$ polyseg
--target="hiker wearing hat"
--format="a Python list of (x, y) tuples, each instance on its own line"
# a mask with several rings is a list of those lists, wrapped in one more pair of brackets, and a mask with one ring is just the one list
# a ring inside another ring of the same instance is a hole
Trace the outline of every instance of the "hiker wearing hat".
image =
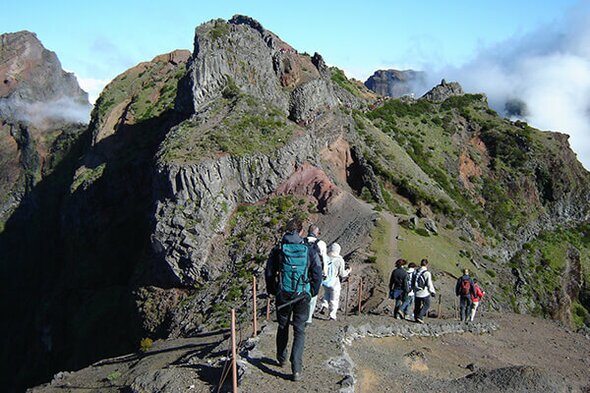
[(323, 311), (326, 307), (329, 311), (329, 320), (336, 320), (337, 311), (339, 306), (339, 302), (341, 289), (341, 283), (339, 279), (347, 277), (350, 273), (351, 269), (345, 269), (345, 264), (344, 260), (340, 254), (341, 246), (337, 243), (333, 243), (328, 248), (325, 279), (323, 280), (322, 285), (324, 293), (321, 310)]

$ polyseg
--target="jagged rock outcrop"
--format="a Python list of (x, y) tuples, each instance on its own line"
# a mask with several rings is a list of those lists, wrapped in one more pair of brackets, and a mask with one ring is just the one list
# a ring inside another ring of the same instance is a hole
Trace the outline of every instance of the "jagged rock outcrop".
[(440, 84), (434, 87), (422, 96), (421, 98), (429, 101), (438, 102), (443, 102), (448, 98), (453, 96), (457, 96), (465, 94), (460, 84), (456, 82), (447, 82), (443, 79)]
[(365, 86), (379, 95), (391, 97), (395, 98), (416, 93), (418, 91), (422, 91), (426, 84), (426, 75), (424, 72), (411, 70), (398, 70), (390, 69), (388, 70), (378, 70), (364, 82)]

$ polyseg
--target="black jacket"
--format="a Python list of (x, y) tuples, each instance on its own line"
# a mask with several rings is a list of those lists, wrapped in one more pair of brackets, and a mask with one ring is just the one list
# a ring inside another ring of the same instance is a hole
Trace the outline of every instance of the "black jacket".
[[(272, 249), (268, 259), (265, 271), (265, 280), (268, 294), (276, 295), (279, 285), (279, 273), (281, 269), (280, 244), (285, 244), (305, 244), (304, 239), (294, 232), (288, 232), (282, 238), (281, 243)], [(308, 276), (310, 283), (310, 291), (312, 297), (318, 295), (322, 280), (322, 264), (320, 256), (316, 247), (310, 245), (308, 248), (308, 259), (309, 263)]]
[(390, 290), (401, 289), (406, 293), (410, 292), (409, 291), (408, 284), (408, 275), (405, 269), (400, 266), (392, 271), (390, 278), (389, 287)]

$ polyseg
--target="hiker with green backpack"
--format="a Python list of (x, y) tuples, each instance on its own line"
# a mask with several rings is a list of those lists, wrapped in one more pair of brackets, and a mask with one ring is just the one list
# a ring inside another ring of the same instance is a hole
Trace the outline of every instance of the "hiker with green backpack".
[(318, 293), (322, 280), (322, 265), (316, 248), (307, 244), (301, 235), (303, 226), (302, 219), (294, 218), (287, 223), (287, 230), (279, 244), (270, 253), (265, 272), (265, 279), (268, 293), (276, 296), (277, 315), (278, 325), (276, 340), (277, 352), (277, 362), (281, 367), (286, 364), (288, 351), (287, 347), (289, 336), (289, 325), (293, 324), (293, 341), (290, 359), (292, 371), (292, 380), (297, 381), (301, 380), (305, 334), (305, 323), (309, 314), (310, 299)]

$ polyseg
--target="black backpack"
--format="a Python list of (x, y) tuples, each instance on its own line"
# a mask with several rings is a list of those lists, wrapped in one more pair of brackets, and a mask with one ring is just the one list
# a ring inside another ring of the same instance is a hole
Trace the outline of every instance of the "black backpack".
[(414, 291), (418, 291), (424, 289), (426, 286), (426, 280), (423, 274), (427, 271), (425, 270), (420, 272), (416, 271), (413, 273), (412, 278), (412, 288)]

